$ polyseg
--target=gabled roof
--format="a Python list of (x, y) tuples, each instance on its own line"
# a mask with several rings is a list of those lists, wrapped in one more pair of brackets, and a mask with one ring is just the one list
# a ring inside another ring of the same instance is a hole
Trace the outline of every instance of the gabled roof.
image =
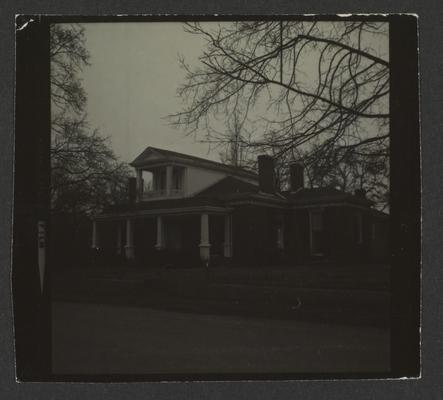
[[(154, 164), (163, 161), (174, 161), (190, 165), (216, 170), (251, 179), (258, 179), (258, 175), (254, 172), (241, 167), (230, 166), (222, 163), (190, 155), (149, 146), (129, 165), (136, 167), (148, 166), (150, 164)], [(152, 159), (153, 155), (155, 159)]]
[(225, 198), (230, 197), (234, 194), (243, 193), (255, 193), (259, 191), (258, 185), (255, 185), (236, 178), (231, 176), (228, 176), (210, 186), (197, 194), (196, 197), (213, 198)]
[(141, 202), (133, 204), (126, 203), (112, 206), (105, 210), (105, 214), (109, 214), (126, 212), (161, 209), (190, 207), (203, 206), (217, 206), (222, 207), (231, 206), (241, 202), (267, 204), (270, 206), (283, 207), (299, 206), (303, 207), (312, 205), (317, 206), (345, 203), (349, 205), (357, 205), (366, 207), (376, 216), (385, 219), (388, 215), (370, 207), (372, 203), (370, 200), (332, 188), (306, 188), (300, 189), (295, 192), (287, 192), (265, 193), (261, 191), (258, 186), (244, 181), (231, 176), (227, 176), (221, 180), (192, 197), (186, 198), (162, 199)]

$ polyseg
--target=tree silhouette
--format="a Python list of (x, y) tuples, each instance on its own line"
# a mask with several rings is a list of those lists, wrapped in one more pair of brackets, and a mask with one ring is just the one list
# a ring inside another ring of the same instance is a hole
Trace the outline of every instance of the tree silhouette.
[(385, 161), (389, 154), (389, 113), (388, 109), (389, 89), (389, 61), (387, 53), (388, 27), (387, 23), (344, 21), (331, 22), (305, 21), (249, 21), (224, 24), (185, 23), (185, 32), (203, 37), (207, 43), (196, 66), (190, 66), (182, 58), (181, 65), (186, 72), (186, 81), (177, 91), (184, 103), (183, 110), (169, 116), (173, 124), (185, 127), (187, 132), (201, 133), (205, 142), (217, 144), (229, 142), (230, 132), (220, 135), (220, 120), (225, 119), (228, 126), (234, 118), (241, 119), (244, 130), (255, 131), (253, 135), (242, 137), (241, 147), (251, 149), (250, 154), (265, 152), (273, 155), (277, 160), (301, 158), (312, 175), (326, 159), (338, 163), (371, 159), (361, 165), (377, 164), (387, 166)]
[(124, 164), (119, 162), (108, 144), (107, 139), (101, 136), (97, 130), (92, 130), (87, 122), (86, 107), (87, 97), (79, 76), (83, 68), (89, 64), (89, 54), (85, 47), (84, 28), (78, 24), (53, 24), (50, 28), (51, 37), (50, 46), (51, 74), (50, 78), (51, 88), (52, 123), (51, 142), (51, 203), (53, 212), (58, 212), (88, 214), (97, 211), (110, 204), (121, 199), (125, 194), (127, 177), (129, 173), (128, 167)]

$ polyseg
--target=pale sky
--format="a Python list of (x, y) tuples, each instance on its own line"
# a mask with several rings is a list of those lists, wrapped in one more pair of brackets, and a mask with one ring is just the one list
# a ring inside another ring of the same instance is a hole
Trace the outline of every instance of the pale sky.
[[(188, 64), (195, 65), (204, 47), (204, 40), (198, 36), (184, 32), (182, 22), (151, 22), (129, 23), (84, 23), (86, 43), (86, 47), (90, 54), (90, 66), (85, 67), (82, 75), (83, 85), (88, 97), (87, 111), (91, 128), (98, 128), (101, 134), (110, 138), (112, 148), (121, 161), (130, 162), (148, 146), (158, 147), (219, 161), (219, 150), (209, 152), (208, 144), (196, 143), (194, 137), (186, 136), (183, 129), (172, 127), (163, 117), (182, 110), (182, 103), (176, 93), (177, 87), (185, 81), (185, 73), (179, 67), (178, 56), (183, 55)], [(372, 44), (382, 56), (388, 56), (388, 43), (386, 39)]]
[(181, 110), (181, 101), (176, 94), (177, 87), (184, 82), (184, 73), (180, 68), (178, 62), (178, 54), (184, 55), (187, 62), (195, 62), (202, 49), (203, 41), (199, 38), (184, 32), (182, 23), (151, 22), (147, 23), (85, 23), (86, 47), (90, 53), (91, 66), (85, 67), (82, 75), (84, 87), (88, 97), (87, 111), (91, 127), (98, 128), (102, 135), (110, 138), (115, 153), (125, 162), (130, 162), (148, 146), (152, 146), (218, 160), (218, 152), (208, 153), (208, 145), (194, 142), (194, 137), (187, 137), (182, 130), (172, 127), (162, 117)]

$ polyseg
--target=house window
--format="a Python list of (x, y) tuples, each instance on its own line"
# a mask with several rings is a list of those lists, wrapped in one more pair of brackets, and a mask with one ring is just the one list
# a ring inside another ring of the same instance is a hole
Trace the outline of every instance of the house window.
[(361, 213), (357, 213), (353, 215), (353, 232), (355, 240), (357, 244), (362, 244), (363, 240), (362, 218), (362, 217)]
[(323, 255), (324, 251), (324, 238), (323, 213), (320, 211), (313, 211), (309, 213), (310, 221), (310, 234), (311, 254), (316, 255)]
[(173, 173), (173, 179), (172, 186), (173, 190), (183, 190), (183, 169), (174, 168)]
[(154, 182), (153, 173), (150, 171), (143, 171), (143, 185), (144, 187), (143, 192), (149, 192), (153, 190), (153, 180)]
[(154, 190), (157, 191), (164, 191), (166, 188), (166, 170), (164, 169), (160, 169), (154, 172)]

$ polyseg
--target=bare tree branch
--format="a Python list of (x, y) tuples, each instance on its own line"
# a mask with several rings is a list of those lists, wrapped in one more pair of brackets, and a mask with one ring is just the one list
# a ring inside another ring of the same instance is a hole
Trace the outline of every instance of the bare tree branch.
[[(198, 135), (199, 139), (215, 145), (232, 146), (232, 129), (236, 119), (242, 121), (241, 130), (254, 133), (236, 138), (249, 155), (265, 151), (279, 158), (304, 157), (311, 166), (334, 154), (334, 161), (350, 159), (350, 154), (359, 153), (353, 160), (360, 162), (366, 157), (373, 161), (389, 153), (388, 129), (389, 115), (389, 61), (387, 57), (387, 24), (355, 21), (349, 22), (253, 21), (212, 25), (196, 23), (185, 23), (185, 32), (205, 38), (206, 45), (199, 59), (199, 64), (192, 67), (182, 60), (181, 65), (186, 74), (186, 80), (176, 91), (183, 100), (183, 109), (168, 117), (172, 124), (185, 127), (186, 132)], [(221, 123), (224, 118), (225, 133)]]

